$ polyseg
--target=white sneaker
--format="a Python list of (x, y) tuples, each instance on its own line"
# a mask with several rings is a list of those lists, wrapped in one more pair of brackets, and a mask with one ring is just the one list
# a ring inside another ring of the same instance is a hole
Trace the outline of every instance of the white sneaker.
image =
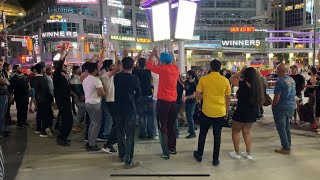
[(230, 152), (229, 155), (231, 158), (237, 159), (241, 159), (241, 156), (234, 151), (232, 152)]
[(250, 160), (254, 159), (253, 158), (253, 156), (249, 153), (245, 152), (241, 152), (241, 156)]
[(42, 131), (37, 131), (36, 129), (35, 134), (40, 134), (41, 132)]
[(48, 136), (49, 137), (53, 137), (53, 135), (50, 129), (48, 128), (45, 129), (45, 130)]

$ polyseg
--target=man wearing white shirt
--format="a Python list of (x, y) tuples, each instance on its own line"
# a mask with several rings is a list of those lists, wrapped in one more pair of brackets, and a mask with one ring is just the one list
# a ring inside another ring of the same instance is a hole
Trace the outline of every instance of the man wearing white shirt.
[(98, 135), (101, 125), (102, 116), (101, 101), (101, 97), (106, 95), (101, 80), (97, 77), (98, 73), (98, 67), (96, 63), (91, 63), (88, 65), (88, 69), (89, 75), (84, 79), (83, 83), (83, 87), (85, 94), (85, 106), (88, 113), (91, 121), (88, 134), (88, 142), (86, 148), (87, 151), (99, 151), (100, 149), (96, 144), (96, 139)]

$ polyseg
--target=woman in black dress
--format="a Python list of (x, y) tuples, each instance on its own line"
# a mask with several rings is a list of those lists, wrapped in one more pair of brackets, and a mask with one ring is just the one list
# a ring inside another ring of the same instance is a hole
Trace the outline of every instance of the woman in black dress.
[[(244, 68), (238, 73), (234, 75), (230, 78), (230, 81), (233, 86), (239, 87), (237, 94), (238, 103), (237, 104), (237, 108), (235, 112), (233, 117), (232, 128), (232, 137), (235, 151), (229, 153), (229, 156), (236, 159), (240, 159), (242, 156), (249, 159), (252, 159), (251, 151), (252, 149), (252, 138), (251, 131), (253, 123), (256, 122), (259, 108), (263, 103), (264, 100), (263, 87), (259, 78), (258, 72), (254, 68), (250, 67), (251, 68)], [(242, 152), (240, 156), (240, 133), (241, 131), (244, 138), (246, 148), (246, 152)]]

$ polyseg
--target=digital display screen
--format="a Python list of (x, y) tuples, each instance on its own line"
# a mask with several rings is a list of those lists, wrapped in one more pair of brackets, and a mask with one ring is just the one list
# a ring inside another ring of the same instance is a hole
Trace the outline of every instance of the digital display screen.
[(153, 35), (154, 41), (170, 40), (170, 19), (169, 4), (167, 1), (166, 3), (160, 4), (152, 7), (152, 19), (153, 31)]
[(99, 0), (57, 0), (57, 4), (99, 4)]
[(176, 39), (188, 39), (192, 40), (193, 39), (195, 20), (196, 12), (197, 8), (197, 4), (193, 2), (182, 0), (180, 0), (179, 3), (177, 19), (176, 23), (175, 36)]

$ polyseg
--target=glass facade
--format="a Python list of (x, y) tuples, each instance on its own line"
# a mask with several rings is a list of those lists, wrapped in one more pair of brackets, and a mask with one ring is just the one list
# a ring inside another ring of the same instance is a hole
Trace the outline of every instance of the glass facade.
[(256, 6), (256, 0), (204, 0), (206, 1), (201, 1), (201, 5), (199, 5), (203, 8), (255, 8)]
[(49, 32), (66, 31), (75, 32), (79, 32), (79, 24), (77, 23), (45, 23), (47, 24), (43, 24), (43, 32)]
[(287, 27), (291, 27), (302, 26), (304, 21), (303, 17), (305, 7), (304, 0), (286, 0), (285, 3), (285, 26)]

